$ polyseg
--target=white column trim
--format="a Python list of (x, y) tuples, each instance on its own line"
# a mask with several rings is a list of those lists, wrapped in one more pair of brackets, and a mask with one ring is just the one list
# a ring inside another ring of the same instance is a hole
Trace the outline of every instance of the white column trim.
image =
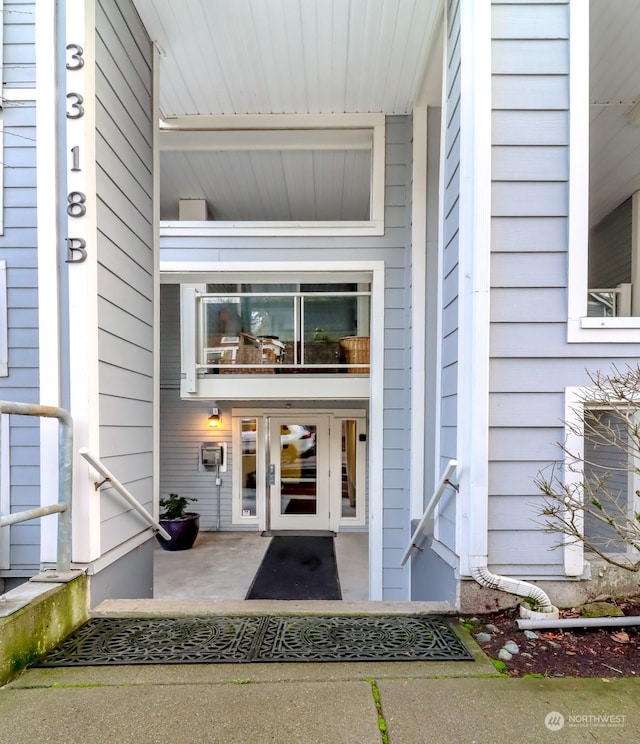
[(632, 286), (631, 311), (632, 315), (640, 316), (640, 191), (636, 191), (632, 196), (632, 222), (631, 226), (632, 230), (632, 271), (631, 280)]
[(568, 228), (568, 342), (594, 340), (586, 338), (581, 328), (581, 318), (587, 315), (589, 218), (589, 3), (572, 0), (569, 4), (570, 26), (569, 50), (570, 58), (569, 104), (569, 205)]
[(152, 102), (153, 142), (153, 253), (153, 348), (154, 352), (153, 363), (153, 448), (152, 481), (153, 515), (157, 519), (159, 515), (160, 452), (160, 288), (160, 236), (159, 232), (160, 212), (160, 164), (159, 131), (160, 107), (159, 100), (160, 74), (160, 53), (158, 47), (154, 43), (152, 52), (153, 98)]
[[(56, 113), (58, 109), (57, 94), (57, 22), (56, 3), (41, 3), (35, 5), (35, 32), (36, 82), (39, 92), (36, 102), (36, 127), (38, 134), (36, 145), (37, 239), (38, 279), (38, 340), (41, 371), (39, 389), (39, 400), (42, 405), (61, 406), (61, 338), (60, 315), (59, 230), (58, 210), (59, 206), (58, 159), (60, 130)], [(49, 505), (58, 501), (58, 421), (43, 417), (40, 421), (40, 493), (41, 505)], [(55, 563), (57, 556), (57, 525), (58, 515), (41, 520), (40, 559), (42, 563)]]
[[(99, 421), (99, 378), (97, 260), (97, 238), (96, 115), (95, 2), (91, 0), (78, 0), (67, 4), (66, 25), (66, 44), (80, 44), (83, 49), (84, 66), (80, 69), (68, 70), (64, 95), (73, 92), (83, 96), (84, 116), (74, 119), (67, 118), (67, 158), (71, 148), (78, 145), (80, 149), (80, 171), (75, 172), (68, 168), (67, 185), (69, 192), (76, 191), (85, 193), (86, 214), (79, 217), (67, 216), (65, 236), (81, 238), (86, 241), (87, 258), (84, 262), (67, 264), (69, 292), (69, 343), (70, 407), (74, 422), (74, 448), (86, 447), (99, 458), (100, 454)], [(95, 491), (89, 466), (79, 462), (74, 469), (73, 562), (87, 563), (100, 557), (100, 494)]]
[[(565, 432), (565, 443), (566, 451), (574, 453), (581, 461), (584, 453), (583, 418), (584, 403), (593, 392), (584, 387), (566, 387), (565, 392), (565, 404), (564, 419), (566, 423)], [(584, 544), (564, 535), (563, 548), (563, 554), (564, 572), (566, 576), (580, 577), (584, 571)], [(563, 479), (565, 485), (577, 489), (582, 493), (583, 472), (572, 468), (563, 467)], [(578, 512), (575, 516), (576, 526), (583, 533), (583, 514)]]
[[(10, 416), (4, 413), (0, 415), (0, 514), (7, 515), (10, 511), (11, 502), (10, 495)], [(7, 570), (11, 569), (10, 556), (10, 526), (0, 527), (0, 569)]]
[(491, 208), (491, 2), (487, 0), (461, 0), (461, 121), (460, 146), (459, 277), (457, 443), (460, 491), (457, 498), (456, 519), (456, 551), (460, 557), (460, 575), (470, 575), (470, 566), (487, 563), (488, 543), (488, 418), (490, 298)]
[(383, 600), (383, 566), (384, 494), (383, 483), (384, 469), (383, 465), (384, 443), (383, 429), (384, 419), (384, 291), (385, 282), (384, 264), (377, 261), (372, 271), (370, 372), (369, 429), (369, 525), (369, 600)]
[(7, 286), (7, 268), (5, 260), (0, 260), (0, 377), (8, 377), (8, 309)]
[(426, 263), (427, 177), (427, 104), (413, 109), (413, 120), (412, 211), (412, 318), (411, 341), (412, 348), (411, 385), (410, 477), (410, 518), (419, 519), (424, 507), (425, 440), (425, 407), (426, 403), (425, 380), (426, 337), (425, 333), (426, 311)]

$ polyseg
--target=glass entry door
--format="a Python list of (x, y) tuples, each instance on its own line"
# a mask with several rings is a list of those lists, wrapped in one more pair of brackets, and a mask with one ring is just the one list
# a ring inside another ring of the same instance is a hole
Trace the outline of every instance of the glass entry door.
[(330, 504), (329, 463), (329, 420), (327, 416), (294, 416), (269, 416), (269, 445), (268, 470), (270, 528), (274, 530), (293, 530), (300, 529), (329, 530)]

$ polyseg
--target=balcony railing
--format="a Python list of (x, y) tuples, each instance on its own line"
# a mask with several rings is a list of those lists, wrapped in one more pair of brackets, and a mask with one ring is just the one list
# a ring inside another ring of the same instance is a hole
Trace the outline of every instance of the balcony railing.
[(198, 314), (200, 349), (197, 367), (199, 374), (263, 374), (334, 373), (369, 374), (369, 360), (370, 291), (355, 290), (351, 291), (295, 291), (247, 292), (199, 295), (200, 309)]
[(368, 374), (370, 365), (370, 341), (368, 336), (356, 336), (344, 337), (339, 340), (286, 342), (268, 337), (251, 337), (244, 333), (238, 336), (222, 337), (216, 346), (204, 347), (203, 352), (204, 363), (197, 366), (199, 370), (207, 374), (285, 374), (308, 373), (331, 373)]
[(588, 317), (627, 317), (631, 316), (631, 296), (632, 284), (628, 283), (623, 283), (614, 288), (596, 288), (588, 290), (588, 306), (587, 313)]

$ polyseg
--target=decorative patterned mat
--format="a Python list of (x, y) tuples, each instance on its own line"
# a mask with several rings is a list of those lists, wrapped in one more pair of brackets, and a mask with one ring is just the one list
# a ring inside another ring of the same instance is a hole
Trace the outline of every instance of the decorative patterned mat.
[(226, 617), (210, 616), (197, 618), (101, 618), (91, 620), (46, 655), (36, 666), (46, 667), (65, 666), (266, 662), (301, 662), (429, 660), (472, 660), (472, 656), (444, 618), (429, 616), (379, 616), (345, 617), (291, 616), (238, 616)]

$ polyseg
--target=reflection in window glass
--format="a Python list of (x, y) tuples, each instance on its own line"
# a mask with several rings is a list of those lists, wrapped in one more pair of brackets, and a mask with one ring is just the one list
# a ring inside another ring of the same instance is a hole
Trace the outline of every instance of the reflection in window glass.
[(357, 422), (354, 420), (344, 420), (342, 423), (342, 446), (341, 450), (342, 460), (342, 497), (341, 501), (342, 505), (341, 517), (356, 517), (357, 505), (357, 469), (356, 465), (357, 455)]
[(256, 453), (257, 437), (257, 420), (254, 418), (242, 418), (242, 425), (242, 517), (256, 517), (257, 467)]

